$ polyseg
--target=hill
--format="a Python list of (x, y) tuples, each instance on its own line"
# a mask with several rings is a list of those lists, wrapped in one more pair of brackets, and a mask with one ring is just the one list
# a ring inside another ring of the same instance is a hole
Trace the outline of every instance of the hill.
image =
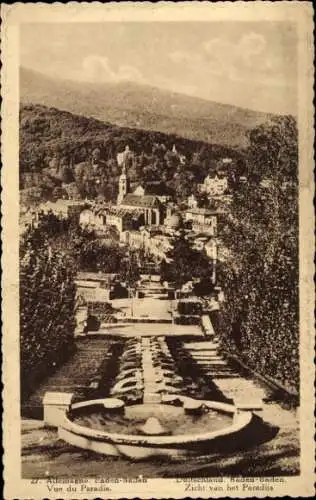
[(120, 126), (124, 126), (140, 128), (172, 134), (176, 134), (186, 138), (231, 146), (247, 146), (247, 131), (266, 121), (271, 115), (260, 112), (235, 107), (185, 95), (145, 85), (128, 82), (98, 84), (58, 79), (49, 77), (35, 71), (21, 67), (20, 72), (20, 99), (22, 103), (40, 104), (49, 107), (54, 107), (76, 114), (95, 118), (101, 121), (114, 123)]
[[(132, 152), (128, 168), (130, 181), (140, 183), (146, 187), (163, 182), (174, 192), (178, 192), (185, 196), (201, 182), (208, 172), (217, 168), (217, 163), (220, 159), (228, 156), (240, 163), (242, 156), (237, 150), (221, 145), (214, 145), (200, 141), (194, 141), (171, 134), (121, 127), (64, 111), (39, 105), (28, 104), (20, 106), (20, 181), (22, 189), (40, 187), (46, 196), (50, 196), (54, 188), (59, 188), (63, 185), (75, 185), (81, 196), (95, 196), (99, 193), (109, 199), (115, 199), (118, 179), (120, 172), (116, 160), (117, 154), (129, 146)], [(96, 179), (98, 179), (98, 192), (92, 192)], [(176, 152), (172, 151), (175, 145)]]

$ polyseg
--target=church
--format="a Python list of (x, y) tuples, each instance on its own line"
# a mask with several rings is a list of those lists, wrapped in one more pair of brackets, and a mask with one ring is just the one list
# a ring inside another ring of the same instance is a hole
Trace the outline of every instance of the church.
[(158, 197), (154, 195), (146, 195), (144, 189), (139, 185), (133, 193), (129, 193), (129, 182), (125, 164), (123, 164), (122, 171), (119, 180), (119, 191), (117, 199), (117, 205), (121, 208), (131, 212), (137, 211), (138, 212), (142, 212), (144, 217), (144, 224), (158, 226), (162, 223), (163, 211), (163, 207)]

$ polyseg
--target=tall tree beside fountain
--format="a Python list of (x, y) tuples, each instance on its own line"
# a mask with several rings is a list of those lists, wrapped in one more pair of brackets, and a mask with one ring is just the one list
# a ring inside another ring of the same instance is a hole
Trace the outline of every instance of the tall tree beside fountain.
[(133, 317), (133, 296), (134, 290), (140, 278), (139, 266), (138, 263), (137, 256), (135, 252), (129, 249), (128, 254), (122, 261), (120, 269), (120, 279), (126, 283), (131, 301), (131, 314)]

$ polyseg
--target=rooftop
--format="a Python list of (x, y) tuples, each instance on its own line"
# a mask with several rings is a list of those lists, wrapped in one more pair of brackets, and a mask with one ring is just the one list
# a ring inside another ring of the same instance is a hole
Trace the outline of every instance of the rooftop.
[(198, 215), (217, 215), (217, 211), (205, 208), (188, 208), (190, 209), (186, 209), (186, 213), (187, 212)]
[(135, 215), (140, 215), (142, 214), (141, 210), (137, 211), (135, 211), (132, 213), (127, 209), (126, 208), (122, 208), (119, 206), (113, 206), (105, 212), (107, 213), (107, 214), (120, 217), (127, 216), (132, 219), (133, 218), (135, 218)]
[(41, 203), (38, 208), (40, 209), (44, 208), (59, 209), (67, 209), (68, 207), (79, 206), (88, 206), (87, 202), (84, 200), (72, 200), (58, 199), (56, 202), (48, 201)]
[(81, 281), (105, 281), (107, 282), (112, 279), (116, 277), (116, 274), (105, 273), (99, 272), (101, 273), (87, 272), (78, 272), (76, 276), (76, 280)]
[(138, 207), (154, 208), (159, 206), (159, 201), (157, 197), (158, 196), (150, 195), (146, 195), (140, 196), (132, 194), (127, 194), (124, 198), (122, 202), (122, 206), (125, 205), (133, 206)]

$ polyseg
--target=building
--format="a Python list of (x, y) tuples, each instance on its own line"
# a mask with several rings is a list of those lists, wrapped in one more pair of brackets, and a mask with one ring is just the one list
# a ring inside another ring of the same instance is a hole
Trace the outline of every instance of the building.
[(228, 181), (227, 176), (223, 175), (220, 175), (216, 173), (215, 176), (211, 176), (210, 174), (205, 178), (203, 183), (198, 185), (201, 192), (205, 192), (208, 195), (222, 195), (227, 191), (228, 187)]
[(198, 207), (198, 203), (196, 198), (192, 193), (188, 198), (187, 203), (189, 208), (196, 208)]
[(106, 214), (103, 209), (89, 208), (85, 208), (80, 214), (79, 220), (79, 224), (83, 227), (91, 227), (101, 229), (104, 227), (106, 218)]
[(23, 234), (27, 229), (32, 227), (33, 228), (38, 226), (38, 214), (36, 210), (37, 209), (24, 209), (26, 210), (21, 209), (19, 219), (19, 224), (20, 234)]
[(129, 187), (129, 182), (126, 171), (125, 162), (122, 169), (122, 173), (119, 179), (119, 191), (117, 201), (117, 206), (130, 212), (135, 212), (142, 213), (144, 217), (144, 225), (154, 225), (159, 226), (162, 219), (162, 204), (157, 196), (145, 194), (145, 191), (142, 186), (138, 186), (134, 192), (135, 193), (128, 193)]
[(203, 224), (209, 225), (216, 226), (217, 222), (217, 212), (206, 208), (193, 208), (191, 209), (187, 209), (185, 212), (185, 220), (188, 221), (192, 221), (192, 223)]
[(216, 226), (216, 222), (213, 224), (203, 224), (195, 222), (193, 222), (192, 225), (192, 231), (196, 233), (211, 236), (216, 236), (216, 232), (217, 228)]
[(207, 237), (209, 236), (198, 236), (194, 238), (192, 238), (192, 248), (195, 250), (199, 251), (203, 251), (209, 238)]
[(106, 225), (109, 226), (116, 227), (119, 233), (121, 233), (128, 230), (137, 229), (142, 225), (144, 220), (143, 216), (142, 211), (139, 210), (131, 212), (121, 207), (114, 206), (106, 211)]
[(122, 172), (119, 179), (119, 191), (117, 199), (117, 205), (121, 205), (121, 204), (123, 201), (128, 192), (128, 180), (126, 172), (125, 166), (123, 166)]
[(115, 227), (119, 233), (133, 229), (137, 229), (142, 225), (144, 225), (144, 219), (142, 211), (136, 211), (131, 212), (120, 207), (116, 206), (108, 207), (104, 206), (102, 207), (96, 207), (83, 210), (80, 215), (79, 222), (82, 227), (89, 227), (98, 230), (104, 230), (110, 227)]
[(57, 217), (62, 219), (66, 219), (70, 217), (76, 217), (79, 221), (80, 214), (85, 206), (87, 205), (87, 202), (83, 200), (68, 200), (60, 199), (55, 202), (50, 202), (48, 201), (39, 205), (38, 212), (41, 212), (43, 214), (53, 213)]
[(159, 226), (161, 222), (162, 214), (162, 206), (157, 196), (151, 195), (143, 195), (139, 196), (134, 194), (127, 194), (123, 198), (121, 204), (120, 202), (120, 207), (132, 212), (135, 211), (142, 212), (144, 217), (144, 225), (154, 225)]
[(126, 167), (127, 160), (133, 156), (133, 154), (128, 145), (127, 144), (124, 151), (117, 154), (117, 160), (118, 166), (122, 167)]
[(170, 191), (165, 185), (164, 182), (158, 181), (151, 181), (146, 184), (146, 189), (141, 185), (137, 185), (133, 192), (133, 194), (140, 196), (144, 196), (145, 194), (149, 195), (153, 195), (158, 198), (158, 199), (162, 205), (167, 203), (172, 199)]
[(121, 236), (121, 241), (122, 241), (128, 245), (133, 248), (140, 249), (144, 249), (148, 246), (148, 242), (150, 238), (150, 234), (148, 230), (145, 229), (147, 228), (142, 228), (142, 229), (138, 231), (135, 230), (131, 230), (123, 232)]
[(164, 225), (165, 231), (167, 230), (176, 231), (182, 225), (183, 221), (183, 220), (182, 216), (176, 204), (169, 201), (165, 208), (165, 212)]
[(192, 221), (192, 229), (195, 233), (199, 233), (204, 234), (211, 236), (216, 236), (217, 232), (217, 213), (211, 210), (204, 208), (193, 208), (185, 211), (185, 221)]
[(182, 222), (181, 216), (179, 214), (175, 213), (170, 213), (172, 214), (168, 214), (165, 219), (164, 222), (165, 227), (169, 229), (169, 230), (173, 230), (175, 231), (181, 226)]
[(119, 290), (121, 287), (116, 274), (83, 272), (79, 272), (76, 277), (75, 281), (77, 292), (77, 296), (79, 296), (87, 302), (107, 302), (115, 298), (120, 298), (116, 296), (123, 290)]
[(139, 196), (144, 196), (145, 194), (145, 189), (142, 187), (144, 186), (138, 185), (134, 191), (133, 194)]

